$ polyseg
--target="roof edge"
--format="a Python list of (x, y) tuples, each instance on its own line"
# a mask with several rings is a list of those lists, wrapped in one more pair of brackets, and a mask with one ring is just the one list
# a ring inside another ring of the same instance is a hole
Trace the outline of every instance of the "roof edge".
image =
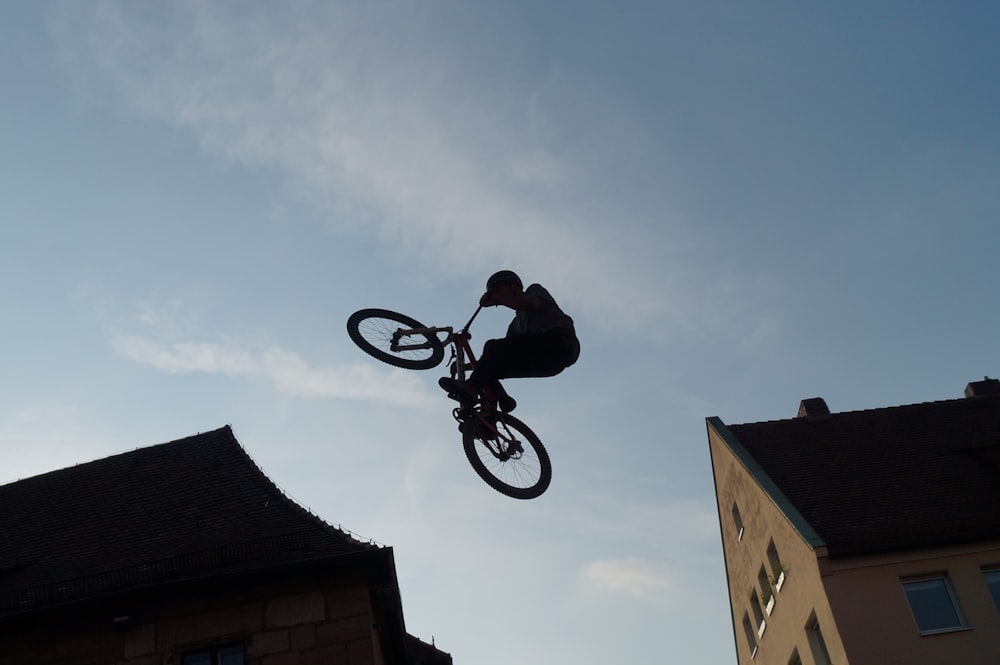
[[(244, 576), (258, 576), (266, 572), (304, 570), (314, 566), (337, 567), (354, 565), (358, 562), (369, 562), (385, 579), (379, 578), (382, 582), (397, 585), (392, 547), (382, 547), (335, 554), (320, 554), (304, 557), (284, 557), (279, 555), (266, 560), (256, 560), (242, 566), (228, 567), (221, 565), (210, 571), (185, 568), (183, 559), (193, 555), (173, 557), (158, 562), (138, 565), (68, 580), (41, 584), (26, 588), (0, 592), (0, 624), (11, 619), (45, 612), (63, 607), (150, 590), (170, 588), (179, 585), (195, 583), (199, 584)], [(301, 534), (289, 534), (245, 544), (246, 547), (269, 547), (280, 546), (279, 542), (301, 546), (308, 537)], [(195, 558), (213, 558), (216, 564), (223, 564), (226, 553), (220, 551), (228, 547), (194, 553)]]
[(728, 448), (764, 493), (784, 516), (806, 544), (813, 550), (826, 547), (826, 543), (764, 470), (753, 456), (739, 441), (733, 433), (719, 417), (710, 417), (705, 419), (708, 427)]

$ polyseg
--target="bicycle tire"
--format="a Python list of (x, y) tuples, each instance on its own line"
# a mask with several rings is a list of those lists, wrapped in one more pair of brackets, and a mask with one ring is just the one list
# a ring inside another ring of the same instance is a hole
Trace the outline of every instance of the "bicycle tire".
[[(524, 451), (507, 459), (500, 459), (486, 446), (475, 427), (470, 426), (463, 428), (463, 446), (469, 462), (478, 475), (495, 490), (507, 496), (518, 499), (533, 499), (545, 492), (551, 481), (552, 469), (549, 455), (535, 433), (522, 422), (509, 414), (500, 413), (498, 428), (506, 432), (515, 433)], [(466, 423), (474, 423), (478, 421), (470, 420)]]
[(434, 333), (422, 334), (430, 346), (422, 349), (395, 351), (391, 349), (391, 338), (394, 332), (401, 328), (426, 328), (423, 324), (410, 317), (389, 310), (370, 308), (360, 310), (351, 315), (347, 322), (348, 335), (357, 346), (372, 357), (394, 366), (406, 369), (428, 369), (439, 365), (444, 357), (444, 345)]

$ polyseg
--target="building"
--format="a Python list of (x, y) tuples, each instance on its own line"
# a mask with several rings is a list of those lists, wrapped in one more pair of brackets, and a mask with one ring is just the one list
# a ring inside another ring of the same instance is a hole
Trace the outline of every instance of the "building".
[(804, 399), (794, 419), (728, 426), (716, 417), (706, 420), (738, 659), (739, 664), (803, 665), (994, 665), (1000, 662), (1000, 382), (990, 379), (969, 384), (963, 399), (831, 414), (822, 398)]
[(241, 447), (228, 426), (218, 430), (72, 467), (0, 486), (0, 665), (83, 665), (113, 663), (139, 665), (450, 665), (452, 657), (406, 633), (392, 549), (361, 541), (319, 519), (286, 497), (263, 473)]

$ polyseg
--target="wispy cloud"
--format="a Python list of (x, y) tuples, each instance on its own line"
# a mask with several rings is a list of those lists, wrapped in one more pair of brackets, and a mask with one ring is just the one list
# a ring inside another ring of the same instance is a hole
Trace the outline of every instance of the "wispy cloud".
[(580, 575), (582, 581), (589, 586), (605, 591), (626, 593), (637, 598), (666, 591), (674, 586), (674, 576), (665, 563), (635, 558), (596, 561), (585, 566)]
[(637, 599), (662, 598), (663, 591), (683, 589), (691, 582), (683, 577), (689, 575), (717, 538), (717, 517), (713, 508), (708, 502), (687, 499), (656, 503), (638, 500), (628, 500), (609, 495), (580, 504), (576, 513), (561, 516), (563, 528), (573, 528), (604, 544), (604, 557), (597, 553), (591, 559), (581, 563), (577, 575), (578, 583), (588, 592), (622, 594)]
[(405, 249), (428, 268), (478, 276), (490, 265), (514, 267), (552, 286), (570, 309), (600, 326), (634, 330), (659, 321), (658, 331), (718, 324), (705, 318), (704, 274), (691, 274), (693, 233), (669, 206), (670, 169), (663, 153), (632, 118), (606, 95), (569, 72), (555, 68), (499, 73), (498, 62), (476, 62), (438, 37), (443, 30), (487, 31), (473, 23), (456, 27), (423, 3), (296, 3), (294, 10), (270, 4), (182, 2), (154, 5), (107, 1), (96, 4), (65, 3), (53, 17), (53, 35), (77, 77), (111, 89), (129, 111), (193, 132), (209, 155), (250, 166), (274, 169), (328, 211), (332, 224), (369, 225), (386, 242)]
[(429, 401), (426, 388), (417, 378), (400, 370), (378, 371), (369, 364), (356, 363), (339, 365), (312, 366), (298, 354), (273, 345), (261, 347), (243, 346), (236, 342), (165, 342), (132, 334), (114, 333), (111, 338), (112, 346), (122, 357), (170, 373), (202, 372), (237, 377), (255, 377), (267, 379), (277, 391), (290, 396), (318, 399), (342, 398), (379, 400), (413, 406), (425, 404)]

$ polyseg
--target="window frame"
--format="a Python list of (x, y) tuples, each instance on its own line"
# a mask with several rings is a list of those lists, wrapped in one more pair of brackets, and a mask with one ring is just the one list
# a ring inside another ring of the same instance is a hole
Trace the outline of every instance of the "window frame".
[[(980, 569), (988, 592), (991, 597), (998, 612), (1000, 612), (1000, 566), (988, 566)], [(995, 581), (991, 581), (990, 577), (995, 577)]]
[(758, 572), (758, 581), (761, 603), (767, 615), (770, 616), (773, 610), (776, 598), (776, 593), (767, 574), (766, 566), (762, 565)]
[(750, 655), (750, 660), (754, 659), (758, 651), (758, 636), (755, 634), (749, 614), (745, 611), (742, 623), (745, 637)]
[(246, 652), (246, 646), (244, 642), (227, 642), (227, 643), (202, 647), (188, 650), (182, 653), (180, 659), (180, 665), (189, 665), (189, 660), (199, 656), (208, 656), (210, 665), (222, 665), (222, 654), (227, 651), (237, 649), (239, 650), (242, 661), (242, 665), (246, 665), (247, 661)]
[(786, 573), (777, 550), (774, 540), (771, 538), (766, 554), (771, 572), (773, 576), (772, 580), (775, 593), (780, 591), (786, 578)]
[(832, 665), (832, 660), (818, 618), (814, 610), (807, 622), (805, 627), (808, 644), (816, 665)]
[[(900, 582), (911, 614), (919, 634), (923, 636), (928, 636), (962, 631), (972, 629), (959, 601), (957, 594), (947, 572), (941, 572), (901, 578)], [(907, 587), (913, 585), (925, 583), (940, 581), (949, 601), (957, 623), (949, 626), (923, 628)]]
[(734, 501), (731, 508), (731, 513), (737, 533), (737, 541), (741, 541), (745, 531), (745, 527), (739, 507), (736, 501)]
[(766, 630), (767, 622), (767, 617), (764, 612), (764, 608), (760, 598), (757, 596), (758, 592), (755, 587), (750, 593), (749, 600), (753, 617), (755, 624), (757, 637), (761, 638)]

